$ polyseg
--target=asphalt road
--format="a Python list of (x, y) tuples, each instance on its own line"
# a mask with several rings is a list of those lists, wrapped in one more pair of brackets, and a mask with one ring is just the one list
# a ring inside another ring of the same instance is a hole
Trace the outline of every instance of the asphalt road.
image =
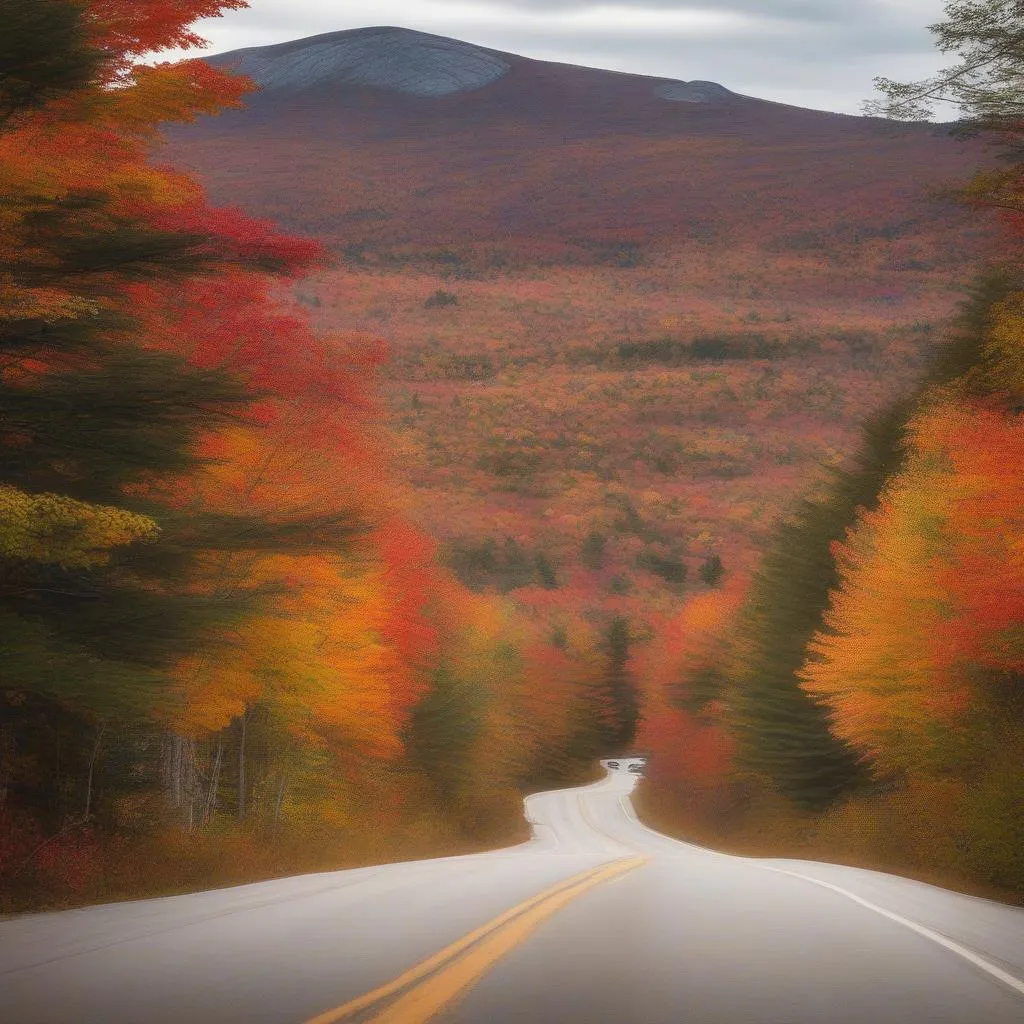
[(531, 842), (498, 852), (305, 876), (197, 894), (25, 917), (0, 923), (0, 1021), (4, 1024), (242, 1024), (331, 1024), (335, 1021), (411, 1024), (429, 1020), (454, 1024), (1014, 1024), (1024, 1024), (1024, 911), (892, 876), (820, 863), (728, 857), (669, 839), (637, 822), (628, 798), (637, 777), (621, 768), (593, 786), (532, 796), (525, 805), (535, 833)]

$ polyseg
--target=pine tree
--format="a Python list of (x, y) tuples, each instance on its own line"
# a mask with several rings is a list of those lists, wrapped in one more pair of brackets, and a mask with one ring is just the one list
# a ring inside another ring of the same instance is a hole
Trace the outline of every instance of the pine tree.
[[(154, 108), (129, 72), (131, 55), (196, 41), (186, 29), (190, 7), (209, 14), (239, 1), (198, 0), (165, 16), (120, 3), (98, 5), (60, 0), (0, 0), (0, 212), (5, 234), (0, 250), (0, 579), (0, 716), (17, 746), (21, 788), (49, 755), (47, 743), (61, 744), (61, 772), (43, 774), (33, 792), (15, 791), (11, 802), (44, 815), (48, 827), (103, 811), (96, 795), (106, 751), (117, 742), (122, 786), (151, 778), (159, 753), (158, 723), (168, 721), (181, 694), (176, 672), (184, 658), (217, 651), (264, 597), (259, 587), (217, 586), (217, 567), (236, 553), (339, 552), (360, 528), (351, 514), (327, 510), (274, 519), (253, 511), (216, 512), (189, 498), (188, 481), (213, 463), (201, 453), (207, 437), (232, 425), (260, 426), (267, 410), (253, 410), (268, 378), (229, 372), (205, 351), (187, 359), (175, 319), (206, 285), (223, 288), (268, 272), (293, 273), (313, 258), (313, 246), (277, 239), (261, 225), (204, 207), (199, 190), (185, 180), (147, 164), (147, 137), (172, 108), (158, 88)], [(183, 118), (237, 95), (238, 86), (186, 63), (142, 72), (182, 84)], [(190, 329), (209, 344), (218, 326), (192, 321)], [(144, 750), (147, 772), (124, 760), (126, 749)], [(233, 335), (223, 347), (237, 350), (242, 340)]]
[(957, 380), (967, 387), (970, 369), (981, 364), (994, 307), (1015, 288), (1015, 274), (1006, 268), (983, 273), (963, 301), (948, 341), (936, 351), (924, 381), (911, 393), (865, 427), (859, 454), (850, 470), (834, 470), (822, 494), (801, 501), (791, 516), (778, 527), (740, 614), (736, 652), (730, 671), (730, 721), (739, 741), (738, 759), (749, 769), (763, 775), (796, 804), (817, 810), (867, 782), (871, 772), (848, 745), (834, 737), (825, 707), (802, 689), (799, 674), (809, 657), (807, 646), (815, 635), (827, 631), (825, 620), (831, 594), (841, 583), (832, 548), (857, 521), (858, 510), (874, 508), (885, 483), (904, 464), (903, 436), (909, 419), (927, 388)]
[(600, 695), (604, 704), (599, 731), (600, 740), (606, 753), (624, 753), (633, 741), (639, 720), (639, 703), (636, 687), (629, 671), (630, 649), (633, 641), (628, 621), (622, 617), (615, 617), (609, 624), (604, 637), (605, 668), (600, 685)]
[(739, 741), (738, 759), (745, 767), (768, 778), (780, 792), (800, 806), (818, 810), (866, 781), (866, 770), (849, 746), (831, 735), (826, 710), (801, 688), (798, 674), (807, 657), (806, 646), (822, 625), (830, 594), (839, 581), (831, 549), (854, 521), (858, 507), (874, 504), (887, 475), (900, 461), (899, 441), (906, 413), (899, 407), (872, 425), (855, 470), (835, 472), (823, 496), (802, 500), (794, 514), (780, 525), (754, 579), (740, 617), (735, 663), (729, 697), (731, 723)]
[(707, 586), (714, 587), (718, 585), (722, 580), (725, 573), (725, 569), (721, 557), (717, 554), (711, 554), (700, 567), (699, 574), (701, 579)]
[(104, 55), (89, 44), (82, 6), (61, 0), (0, 0), (0, 24), (4, 25), (0, 39), (0, 128), (19, 114), (36, 109), (69, 92), (87, 85), (93, 80)]
[(558, 583), (556, 571), (554, 566), (546, 554), (542, 552), (536, 553), (535, 562), (537, 575), (542, 587), (546, 589), (557, 589)]
[(580, 548), (580, 561), (583, 566), (592, 571), (599, 571), (603, 568), (607, 539), (606, 535), (593, 529), (587, 536)]
[(414, 709), (405, 736), (410, 762), (425, 774), (433, 785), (440, 805), (450, 804), (463, 795), (472, 785), (471, 755), (483, 728), (485, 710), (482, 691), (460, 679), (450, 665), (441, 665), (433, 675), (429, 690)]

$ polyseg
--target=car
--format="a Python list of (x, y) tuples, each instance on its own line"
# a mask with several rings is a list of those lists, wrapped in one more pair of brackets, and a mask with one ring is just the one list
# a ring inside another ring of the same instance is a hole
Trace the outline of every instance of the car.
[(638, 774), (642, 774), (643, 770), (643, 764), (635, 763), (630, 765), (627, 770), (631, 773)]
[(606, 766), (610, 769), (617, 769), (621, 766), (618, 761), (608, 761)]

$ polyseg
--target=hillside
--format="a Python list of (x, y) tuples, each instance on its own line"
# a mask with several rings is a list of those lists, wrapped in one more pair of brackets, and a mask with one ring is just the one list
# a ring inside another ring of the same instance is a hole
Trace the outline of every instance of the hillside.
[(320, 327), (381, 335), (394, 351), (386, 390), (414, 515), (448, 543), (453, 566), (473, 585), (517, 589), (523, 602), (588, 601), (631, 610), (666, 608), (699, 582), (697, 571), (718, 553), (729, 571), (750, 566), (779, 507), (850, 448), (862, 420), (918, 374), (982, 239), (965, 214), (930, 191), (963, 178), (979, 162), (978, 148), (952, 139), (944, 130), (806, 110), (735, 94), (717, 83), (668, 81), (539, 61), (388, 27), (344, 32), (213, 57), (211, 63), (249, 73), (265, 87), (240, 110), (169, 132), (168, 158), (199, 173), (215, 202), (231, 203), (326, 241), (339, 252), (338, 268), (305, 282), (296, 297), (314, 309)]

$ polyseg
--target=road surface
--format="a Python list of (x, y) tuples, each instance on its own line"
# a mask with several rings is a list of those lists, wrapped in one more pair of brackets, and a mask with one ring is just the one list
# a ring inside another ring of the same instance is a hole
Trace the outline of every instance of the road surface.
[(671, 840), (637, 822), (628, 797), (637, 777), (625, 761), (594, 786), (534, 795), (525, 804), (535, 837), (523, 845), (490, 853), (310, 875), (198, 894), (24, 917), (0, 923), (0, 1022), (10, 1024), (327, 1024), (339, 1021), (385, 1024), (743, 1024), (1024, 1024), (1024, 911), (888, 875), (812, 862), (735, 858)]

